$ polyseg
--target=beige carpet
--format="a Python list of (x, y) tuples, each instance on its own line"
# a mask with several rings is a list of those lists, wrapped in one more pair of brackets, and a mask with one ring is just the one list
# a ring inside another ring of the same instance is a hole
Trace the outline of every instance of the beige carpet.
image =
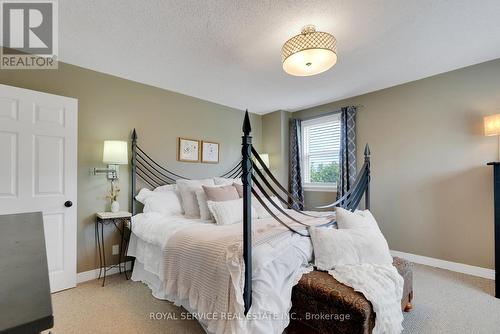
[[(124, 276), (114, 275), (109, 278), (105, 287), (101, 288), (99, 281), (92, 281), (80, 285), (76, 288), (53, 294), (53, 302), (55, 321), (54, 334), (91, 334), (177, 333), (204, 333), (196, 320), (180, 320), (188, 314), (181, 308), (175, 306), (168, 302), (155, 299), (144, 284), (124, 280)], [(493, 281), (420, 265), (414, 265), (414, 309), (406, 315), (403, 325), (405, 329), (404, 333), (423, 333), (484, 334), (500, 333), (500, 300), (493, 298), (494, 286)], [(166, 313), (167, 320), (150, 320), (150, 313)]]
[(421, 265), (414, 265), (414, 308), (410, 313), (406, 313), (403, 325), (405, 329), (404, 333), (475, 334), (489, 334), (500, 333), (500, 299), (494, 298), (494, 281)]

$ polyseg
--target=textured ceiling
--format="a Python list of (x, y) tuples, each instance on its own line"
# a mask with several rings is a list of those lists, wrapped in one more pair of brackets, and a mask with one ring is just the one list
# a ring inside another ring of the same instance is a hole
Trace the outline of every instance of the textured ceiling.
[[(105, 0), (99, 1), (65, 0), (59, 1), (60, 41), (60, 59), (66, 62), (229, 106), (257, 113), (265, 113), (280, 109), (292, 111), (361, 94), (500, 57), (500, 0), (355, 0), (305, 1), (185, 0), (169, 1)], [(319, 30), (331, 32), (337, 38), (339, 60), (332, 70), (313, 77), (295, 77), (287, 75), (281, 68), (280, 50), (283, 43), (307, 24), (315, 24)]]

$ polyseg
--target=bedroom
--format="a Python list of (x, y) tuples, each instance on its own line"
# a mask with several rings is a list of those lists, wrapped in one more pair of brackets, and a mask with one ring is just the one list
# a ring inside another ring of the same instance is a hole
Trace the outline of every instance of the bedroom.
[[(312, 210), (335, 202), (340, 192), (359, 189), (359, 210), (369, 207), (386, 241), (391, 255), (405, 259), (412, 293), (411, 310), (398, 310), (403, 333), (491, 333), (498, 332), (500, 303), (495, 297), (495, 263), (500, 245), (500, 222), (495, 221), (494, 168), (486, 163), (499, 161), (498, 119), (485, 117), (500, 114), (500, 25), (497, 18), (500, 8), (496, 1), (260, 1), (186, 1), (48, 1), (51, 15), (45, 16), (46, 7), (35, 7), (25, 35), (38, 37), (57, 56), (56, 68), (6, 68), (5, 56), (20, 60), (26, 54), (48, 55), (15, 44), (14, 24), (2, 24), (3, 49), (0, 73), (1, 95), (0, 104), (0, 216), (41, 210), (44, 230), (35, 221), (46, 245), (41, 268), (48, 272), (44, 303), (46, 319), (52, 319), (52, 333), (201, 333), (205, 331), (209, 313), (180, 307), (169, 296), (153, 296), (156, 288), (137, 277), (145, 262), (124, 255), (136, 255), (142, 205), (134, 199), (142, 188), (151, 188), (180, 179), (172, 173), (194, 180), (209, 179), (228, 173), (228, 179), (238, 179), (242, 173), (242, 125), (248, 108), (253, 146), (264, 164), (255, 163), (252, 174), (270, 196), (276, 197), (272, 190), (296, 208)], [(370, 331), (378, 324), (373, 300), (317, 268), (312, 274), (322, 273), (331, 299), (357, 297), (367, 309), (367, 318), (345, 321), (346, 310), (313, 311), (301, 304), (297, 291), (305, 286), (305, 279), (280, 299), (282, 314), (305, 312), (314, 322), (292, 323), (287, 332), (341, 332)], [(25, 249), (8, 242), (27, 237), (20, 227), (0, 232), (2, 252), (0, 279), (0, 331), (9, 332), (29, 320), (12, 317), (7, 310), (32, 310), (29, 275), (4, 269), (18, 268)], [(314, 25), (330, 43), (325, 47), (330, 60), (322, 73), (304, 76), (291, 75), (282, 47), (308, 25)], [(279, 222), (264, 210), (256, 196), (235, 195), (232, 181), (224, 195), (237, 202), (233, 210), (238, 222), (222, 228), (243, 238), (243, 198), (250, 199), (252, 221)], [(151, 252), (154, 262), (172, 261), (164, 233), (174, 232), (173, 223), (155, 220), (162, 233), (143, 232), (142, 238), (164, 243)], [(46, 42), (47, 34), (35, 29), (40, 17), (53, 22), (51, 43)], [(2, 1), (3, 15), (10, 10), (12, 23), (25, 7), (16, 7), (16, 1)], [(261, 294), (258, 277), (253, 276), (253, 309), (270, 295)], [(290, 319), (268, 321), (262, 316), (253, 323), (273, 326), (275, 332), (281, 332)], [(259, 194), (271, 211), (291, 227), (297, 224)], [(365, 144), (369, 144), (369, 177), (355, 184), (356, 177), (364, 174)], [(302, 250), (321, 250), (308, 238), (298, 238)], [(332, 207), (307, 216), (297, 213), (301, 220), (327, 216)], [(254, 272), (258, 275), (260, 247), (253, 245)], [(112, 220), (110, 194), (123, 216)], [(357, 164), (341, 171), (341, 159), (352, 162), (355, 155)], [(169, 210), (178, 203), (172, 198), (158, 210)], [(204, 210), (196, 197), (191, 197), (195, 212)], [(316, 263), (310, 253), (300, 269)], [(120, 263), (124, 266), (111, 268), (105, 275), (99, 268)], [(121, 153), (119, 159), (103, 157), (107, 153)], [(267, 171), (286, 189), (278, 189)], [(313, 302), (324, 303), (320, 296), (312, 296)], [(8, 218), (0, 222), (0, 229), (8, 226)], [(112, 183), (119, 192), (109, 194)], [(244, 297), (241, 283), (238, 298)], [(260, 174), (273, 186), (268, 188)], [(245, 332), (234, 328), (224, 332)], [(179, 201), (182, 212), (186, 203)]]

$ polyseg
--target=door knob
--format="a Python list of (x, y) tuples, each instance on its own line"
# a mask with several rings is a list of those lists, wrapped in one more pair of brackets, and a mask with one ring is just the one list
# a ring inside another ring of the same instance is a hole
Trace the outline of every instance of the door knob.
[(69, 208), (70, 207), (74, 204), (70, 201), (66, 201), (64, 204), (64, 206)]

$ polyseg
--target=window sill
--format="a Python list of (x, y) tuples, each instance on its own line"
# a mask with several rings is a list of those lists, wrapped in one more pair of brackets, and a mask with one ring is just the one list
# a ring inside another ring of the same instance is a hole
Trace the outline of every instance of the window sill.
[(303, 190), (306, 192), (337, 192), (337, 188), (336, 185), (303, 185)]

